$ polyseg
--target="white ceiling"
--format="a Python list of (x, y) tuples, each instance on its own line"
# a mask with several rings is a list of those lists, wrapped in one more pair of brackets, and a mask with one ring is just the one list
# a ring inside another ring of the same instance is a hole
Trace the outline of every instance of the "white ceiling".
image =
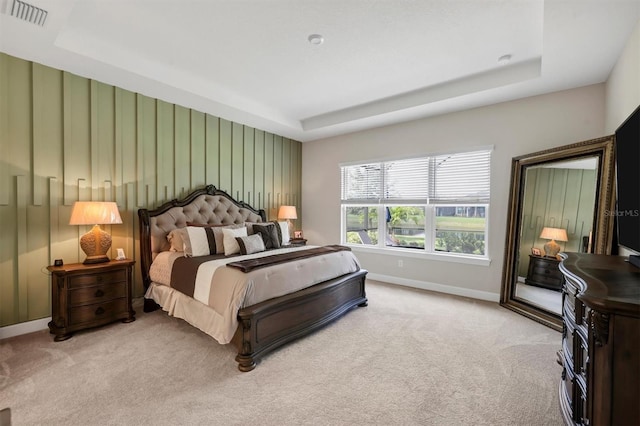
[[(0, 51), (40, 63), (302, 141), (311, 140), (413, 119), (607, 81), (609, 74), (640, 16), (640, 0), (201, 0), (25, 0), (49, 12), (43, 27), (9, 16), (14, 0), (0, 0)], [(322, 45), (311, 45), (306, 38), (316, 32), (326, 39)], [(507, 64), (498, 64), (498, 58), (509, 53), (513, 59)]]

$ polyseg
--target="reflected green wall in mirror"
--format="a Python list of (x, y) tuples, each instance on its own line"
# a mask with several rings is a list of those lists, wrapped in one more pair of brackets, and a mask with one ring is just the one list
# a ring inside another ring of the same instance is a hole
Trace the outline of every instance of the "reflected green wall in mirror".
[(592, 230), (596, 190), (596, 170), (548, 167), (532, 167), (527, 169), (524, 189), (518, 272), (519, 277), (526, 277), (527, 273), (531, 248), (538, 248), (543, 252), (543, 245), (548, 241), (539, 238), (542, 227), (564, 228), (568, 235), (568, 242), (558, 242), (563, 252), (583, 252), (583, 237), (589, 239)]

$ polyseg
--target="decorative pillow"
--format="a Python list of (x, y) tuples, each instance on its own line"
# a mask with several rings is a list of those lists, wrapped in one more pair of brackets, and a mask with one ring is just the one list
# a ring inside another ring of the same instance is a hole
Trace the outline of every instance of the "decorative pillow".
[(167, 236), (167, 239), (171, 246), (169, 251), (178, 252), (184, 252), (183, 230), (184, 228), (173, 229)]
[(290, 238), (288, 222), (284, 221), (277, 222), (278, 226), (279, 224), (281, 240), (281, 245), (285, 245), (289, 244), (290, 240)]
[(185, 256), (193, 257), (202, 256), (213, 254), (216, 254), (216, 246), (213, 228), (203, 227), (196, 227), (188, 226), (185, 228), (181, 228), (181, 235), (183, 240)]
[(226, 251), (224, 249), (223, 236), (222, 229), (236, 229), (244, 227), (244, 224), (233, 224), (229, 225), (211, 224), (199, 224), (191, 222), (187, 222), (188, 226), (207, 228), (212, 229), (214, 237), (215, 251), (211, 254), (222, 254)]
[(248, 235), (252, 235), (256, 233), (255, 232), (253, 228), (254, 225), (264, 225), (264, 222), (246, 222), (245, 221), (244, 226), (247, 227), (247, 231)]
[(281, 247), (280, 240), (278, 233), (278, 228), (276, 224), (272, 223), (261, 225), (263, 224), (254, 224), (253, 227), (255, 234), (259, 234), (261, 236), (264, 243), (265, 249), (276, 249)]
[(236, 237), (236, 240), (239, 246), (241, 255), (245, 255), (265, 251), (265, 246), (262, 237), (259, 235), (255, 234), (244, 237)]
[(227, 256), (234, 254), (240, 253), (240, 247), (236, 239), (238, 237), (247, 237), (247, 228), (243, 226), (242, 228), (232, 229), (224, 228), (222, 229), (223, 237), (224, 254)]

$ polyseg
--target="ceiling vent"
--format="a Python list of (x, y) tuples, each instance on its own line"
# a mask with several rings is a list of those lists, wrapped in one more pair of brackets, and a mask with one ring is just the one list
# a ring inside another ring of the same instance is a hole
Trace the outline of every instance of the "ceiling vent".
[(39, 8), (25, 2), (18, 0), (14, 0), (10, 10), (10, 15), (17, 18), (27, 22), (35, 24), (40, 26), (44, 26), (48, 13), (46, 10)]

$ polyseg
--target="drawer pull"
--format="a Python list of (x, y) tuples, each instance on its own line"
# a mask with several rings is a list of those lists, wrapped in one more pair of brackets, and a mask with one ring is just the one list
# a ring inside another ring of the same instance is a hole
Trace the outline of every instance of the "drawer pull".
[(100, 308), (96, 309), (95, 314), (96, 315), (102, 315), (105, 311), (103, 307), (98, 307)]
[(100, 289), (98, 289), (95, 293), (95, 297), (102, 297), (104, 296), (104, 292)]

